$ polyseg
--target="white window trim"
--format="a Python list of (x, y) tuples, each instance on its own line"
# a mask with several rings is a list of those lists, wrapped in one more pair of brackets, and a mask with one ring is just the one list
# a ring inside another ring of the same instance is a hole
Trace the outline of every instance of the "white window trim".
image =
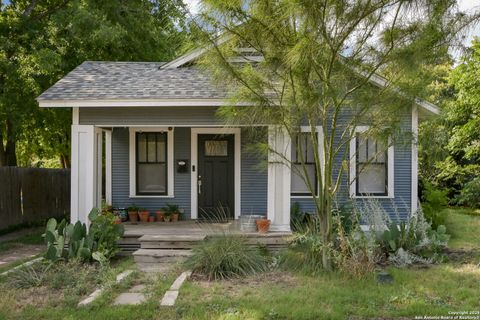
[(350, 142), (350, 197), (359, 199), (366, 198), (385, 198), (390, 199), (394, 198), (394, 169), (395, 171), (394, 162), (394, 147), (391, 142), (390, 137), (388, 141), (389, 146), (387, 151), (388, 153), (388, 162), (387, 166), (388, 174), (388, 191), (386, 196), (372, 195), (366, 195), (358, 196), (356, 193), (356, 143), (356, 134), (366, 132), (371, 128), (368, 126), (356, 126), (354, 134)]
[(418, 108), (415, 103), (412, 108), (412, 121), (411, 128), (413, 136), (411, 154), (412, 152), (411, 159), (411, 171), (412, 169), (411, 176), (412, 174), (411, 183), (411, 212), (412, 216), (417, 215), (418, 205)]
[(191, 174), (191, 219), (198, 219), (198, 142), (198, 134), (234, 134), (234, 212), (234, 216), (237, 220), (241, 213), (241, 128), (209, 127), (211, 128), (191, 128), (191, 170), (195, 165), (195, 171), (190, 170)]
[[(161, 126), (163, 127), (129, 127), (129, 175), (130, 179), (129, 198), (174, 198), (174, 135), (173, 128), (169, 129), (169, 127)], [(167, 195), (137, 195), (136, 192), (136, 137), (136, 132), (166, 132), (167, 134)]]
[[(324, 182), (325, 155), (324, 148), (324, 142), (323, 144), (324, 136), (322, 126), (316, 126), (315, 128), (317, 135), (318, 144), (318, 148), (320, 153), (320, 164), (322, 172), (322, 179)], [(293, 199), (313, 199), (314, 197), (314, 196), (310, 195), (311, 196), (299, 195), (292, 195), (292, 192), (290, 192), (290, 198)], [(311, 132), (311, 130), (310, 126), (302, 126), (301, 125), (300, 130), (301, 133), (306, 132)], [(317, 190), (318, 190), (320, 186), (318, 184), (317, 186)], [(315, 196), (317, 198), (318, 198), (319, 194)]]

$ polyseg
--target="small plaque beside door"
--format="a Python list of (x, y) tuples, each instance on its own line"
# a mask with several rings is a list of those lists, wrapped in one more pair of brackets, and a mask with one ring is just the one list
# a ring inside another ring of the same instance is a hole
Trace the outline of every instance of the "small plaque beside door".
[(228, 156), (228, 141), (224, 140), (206, 140), (205, 143), (205, 156)]

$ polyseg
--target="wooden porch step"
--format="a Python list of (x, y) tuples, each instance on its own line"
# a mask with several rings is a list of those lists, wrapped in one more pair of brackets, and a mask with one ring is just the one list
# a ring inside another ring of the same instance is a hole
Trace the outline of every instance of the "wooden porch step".
[(138, 239), (140, 243), (140, 248), (145, 249), (190, 249), (194, 247), (198, 243), (204, 240), (207, 237), (204, 235), (145, 235)]
[(134, 259), (136, 263), (172, 263), (181, 262), (187, 259), (192, 254), (190, 250), (166, 249), (139, 249), (133, 253)]

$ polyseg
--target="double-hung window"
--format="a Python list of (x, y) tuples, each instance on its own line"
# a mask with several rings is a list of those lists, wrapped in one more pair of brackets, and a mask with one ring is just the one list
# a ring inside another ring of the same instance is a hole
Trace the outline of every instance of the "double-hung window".
[(130, 196), (136, 197), (149, 196), (173, 196), (173, 190), (172, 186), (173, 182), (173, 154), (173, 133), (170, 131), (150, 128), (143, 130), (135, 128), (130, 128)]
[[(292, 137), (291, 146), (291, 196), (312, 196), (312, 191), (314, 191), (315, 196), (318, 195), (318, 184), (312, 136), (310, 132), (300, 132), (296, 137)], [(306, 182), (307, 176), (313, 190), (310, 190)], [(318, 133), (315, 134), (318, 139)]]
[(351, 168), (350, 172), (351, 180), (351, 195), (354, 197), (393, 197), (393, 146), (389, 146), (389, 139), (369, 136), (367, 133), (368, 128), (361, 127), (356, 130), (354, 138), (351, 144)]

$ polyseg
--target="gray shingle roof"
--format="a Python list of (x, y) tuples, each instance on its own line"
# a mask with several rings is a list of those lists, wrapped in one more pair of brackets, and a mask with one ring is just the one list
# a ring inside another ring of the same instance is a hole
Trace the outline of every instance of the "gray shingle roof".
[(197, 68), (193, 67), (185, 67), (174, 69), (158, 69), (164, 63), (146, 62), (106, 62), (86, 61), (76, 68), (39, 96), (37, 100), (76, 100), (141, 99), (213, 99), (225, 97), (225, 92), (211, 83), (208, 76)]

